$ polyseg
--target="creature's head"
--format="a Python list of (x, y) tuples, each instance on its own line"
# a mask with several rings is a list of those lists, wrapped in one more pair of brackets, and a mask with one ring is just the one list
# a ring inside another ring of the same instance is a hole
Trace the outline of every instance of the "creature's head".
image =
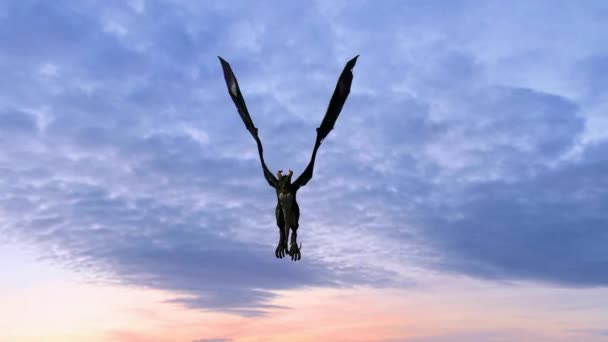
[(277, 171), (278, 185), (278, 190), (283, 193), (287, 193), (289, 190), (289, 186), (291, 183), (291, 178), (293, 174), (293, 170), (289, 170), (289, 174), (287, 175), (282, 175), (282, 170)]

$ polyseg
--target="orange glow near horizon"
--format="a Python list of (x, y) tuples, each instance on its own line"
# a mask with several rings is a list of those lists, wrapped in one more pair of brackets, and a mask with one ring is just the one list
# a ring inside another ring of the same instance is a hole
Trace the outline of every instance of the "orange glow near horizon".
[[(108, 341), (127, 342), (150, 341), (154, 342), (193, 341), (200, 339), (223, 339), (242, 342), (265, 341), (349, 341), (353, 342), (403, 340), (433, 336), (445, 336), (470, 332), (525, 331), (553, 341), (566, 340), (569, 333), (563, 322), (586, 329), (587, 325), (585, 310), (580, 312), (564, 310), (551, 312), (557, 308), (552, 303), (556, 298), (578, 295), (574, 291), (526, 287), (525, 291), (472, 280), (452, 279), (450, 286), (443, 286), (403, 289), (382, 289), (360, 288), (336, 289), (310, 288), (278, 292), (271, 304), (283, 306), (288, 309), (272, 309), (265, 315), (252, 317), (190, 309), (166, 301), (178, 296), (168, 292), (130, 287), (93, 285), (69, 281), (59, 281), (39, 287), (31, 286), (18, 290), (4, 291), (0, 295), (3, 309), (0, 313), (0, 340), (13, 342), (48, 341)], [(532, 312), (523, 303), (539, 302), (536, 311)], [(588, 296), (596, 298), (601, 290)]]

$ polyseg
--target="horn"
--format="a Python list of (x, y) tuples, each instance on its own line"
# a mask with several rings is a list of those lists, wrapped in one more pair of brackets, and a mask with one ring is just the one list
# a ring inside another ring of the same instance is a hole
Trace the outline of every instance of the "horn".
[(278, 170), (277, 173), (278, 178), (280, 178), (282, 175), (282, 170)]
[(288, 175), (288, 177), (290, 177), (291, 178), (293, 174), (293, 172), (290, 168)]

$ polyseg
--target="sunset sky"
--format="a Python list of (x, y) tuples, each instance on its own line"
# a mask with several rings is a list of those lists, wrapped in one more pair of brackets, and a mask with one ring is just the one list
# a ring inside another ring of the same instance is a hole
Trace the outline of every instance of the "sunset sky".
[[(72, 342), (223, 342), (276, 341), (431, 342), (608, 341), (608, 3), (604, 1), (157, 1), (43, 1), (9, 0), (0, 4), (0, 342), (68, 341)], [(345, 62), (359, 54), (351, 92), (335, 127), (318, 151), (313, 179), (298, 192), (302, 261), (278, 260), (274, 254), (279, 235), (274, 216), (276, 195), (263, 178), (255, 142), (246, 130), (228, 94), (217, 55), (231, 63), (264, 146), (266, 162), (272, 171), (293, 169), (297, 177), (308, 163), (319, 124)]]

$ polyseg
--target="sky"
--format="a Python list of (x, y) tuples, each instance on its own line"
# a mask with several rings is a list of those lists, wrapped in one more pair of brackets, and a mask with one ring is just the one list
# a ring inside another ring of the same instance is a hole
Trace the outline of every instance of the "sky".
[[(608, 341), (608, 80), (608, 5), (602, 1), (260, 1), (52, 1), (11, 0), (0, 2), (0, 286), (0, 341), (234, 342), (261, 341), (448, 342), (573, 341)], [(264, 147), (266, 163), (272, 171), (292, 169), (298, 176), (308, 163), (318, 128), (344, 63), (358, 54), (351, 93), (333, 130), (318, 151), (313, 179), (299, 191), (301, 261), (274, 258), (279, 235), (274, 216), (276, 195), (264, 180), (255, 144), (230, 101), (217, 55), (231, 63)]]

